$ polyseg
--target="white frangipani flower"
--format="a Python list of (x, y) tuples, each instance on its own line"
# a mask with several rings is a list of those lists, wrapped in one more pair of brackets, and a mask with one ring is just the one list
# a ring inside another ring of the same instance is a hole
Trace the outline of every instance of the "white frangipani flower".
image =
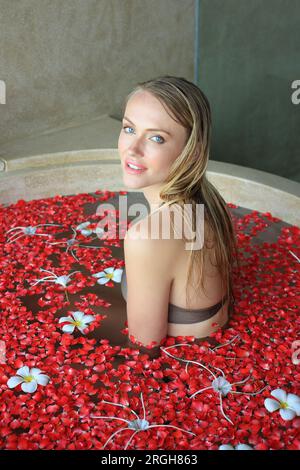
[(13, 388), (20, 384), (23, 391), (27, 393), (34, 393), (37, 389), (37, 385), (43, 385), (43, 386), (47, 385), (50, 379), (47, 375), (43, 374), (41, 370), (37, 368), (31, 368), (30, 370), (28, 366), (24, 366), (17, 370), (16, 376), (11, 377), (8, 381), (7, 384), (9, 388)]
[[(188, 360), (174, 356), (167, 351), (172, 348), (182, 346), (192, 346), (189, 344), (176, 344), (165, 348), (161, 347), (159, 348), (169, 356), (173, 358), (186, 363), (186, 372), (187, 372), (189, 364), (197, 364), (203, 369), (210, 373), (213, 378), (211, 385), (200, 389), (193, 393), (190, 397), (192, 399), (200, 393), (212, 389), (219, 395), (221, 412), (225, 419), (233, 425), (233, 422), (229, 418), (224, 412), (223, 407), (222, 397), (228, 394), (239, 394), (251, 396), (254, 396), (262, 392), (267, 386), (255, 392), (247, 392), (232, 390), (232, 386), (241, 385), (248, 381), (250, 377), (250, 375), (246, 378), (242, 380), (237, 382), (231, 383), (227, 380), (224, 373), (220, 368), (214, 366), (210, 366), (222, 374), (221, 376), (217, 376), (215, 373), (202, 363), (192, 360)], [(229, 345), (237, 336), (228, 343), (218, 346), (223, 347)]]
[(120, 283), (121, 281), (123, 269), (116, 269), (112, 267), (108, 267), (110, 268), (107, 268), (102, 271), (92, 275), (94, 277), (98, 278), (98, 279), (97, 283), (101, 285), (105, 284), (111, 280), (115, 282)]
[(82, 235), (87, 236), (89, 236), (93, 234), (93, 233), (97, 234), (97, 237), (100, 238), (102, 237), (100, 236), (104, 233), (104, 229), (100, 227), (96, 227), (95, 229), (90, 228), (91, 224), (89, 221), (79, 224), (76, 228), (76, 231), (79, 231)]
[(55, 283), (62, 285), (64, 287), (66, 287), (68, 283), (70, 280), (70, 276), (66, 275), (63, 275), (56, 278)]
[(9, 234), (7, 242), (11, 243), (19, 239), (24, 236), (48, 236), (51, 234), (36, 233), (38, 227), (45, 226), (62, 226), (59, 224), (55, 224), (49, 223), (51, 224), (39, 224), (35, 226), (22, 226), (14, 227), (7, 231), (6, 234), (11, 233)]
[(82, 235), (87, 236), (91, 235), (93, 233), (93, 229), (88, 228), (92, 224), (88, 221), (80, 224), (76, 227), (76, 231), (79, 231)]
[(254, 449), (250, 446), (246, 444), (239, 444), (234, 447), (232, 445), (228, 444), (224, 445), (219, 446), (219, 450), (252, 450)]
[(135, 419), (131, 420), (120, 418), (117, 416), (91, 416), (91, 418), (100, 419), (113, 419), (124, 422), (128, 425), (126, 427), (120, 428), (110, 436), (108, 440), (105, 443), (102, 449), (104, 449), (107, 445), (113, 438), (115, 436), (120, 433), (124, 430), (133, 430), (134, 432), (128, 440), (124, 450), (126, 450), (134, 437), (137, 433), (153, 428), (167, 427), (171, 428), (196, 436), (194, 433), (170, 424), (154, 424), (150, 425), (150, 423), (146, 418), (146, 411), (143, 399), (143, 395), (141, 391), (140, 397), (143, 410), (143, 418), (140, 418), (138, 414), (128, 406), (122, 404), (105, 401), (101, 402), (104, 403), (109, 404), (123, 408), (123, 409), (128, 408), (135, 417)]
[[(81, 247), (84, 248), (88, 248), (97, 249), (101, 248), (99, 246), (89, 245), (85, 245), (81, 244), (79, 240), (77, 238), (77, 228), (81, 226), (81, 232), (84, 236), (88, 236), (94, 232), (94, 230), (87, 230), (83, 227), (90, 225), (89, 221), (84, 223), (79, 225), (76, 229), (72, 226), (71, 228), (73, 232), (73, 237), (69, 239), (65, 240), (61, 240), (56, 242), (52, 242), (49, 244), (54, 245), (66, 245), (66, 253), (70, 252), (74, 259), (78, 262), (79, 262), (79, 260), (76, 255), (75, 256), (74, 250)], [(92, 241), (101, 237), (95, 237), (90, 240)]]
[(215, 391), (220, 393), (224, 396), (225, 396), (232, 390), (232, 386), (231, 385), (224, 377), (220, 376), (218, 377), (212, 381), (212, 387)]
[(60, 285), (64, 287), (66, 287), (70, 280), (72, 275), (81, 271), (74, 271), (68, 275), (64, 275), (58, 276), (52, 272), (51, 271), (40, 268), (40, 271), (43, 271), (48, 273), (51, 275), (35, 281), (37, 282), (31, 285), (34, 286), (41, 282), (53, 282)]
[(279, 409), (280, 416), (285, 420), (291, 420), (296, 416), (300, 416), (300, 397), (294, 394), (288, 393), (288, 394), (283, 390), (278, 388), (272, 391), (271, 394), (275, 399), (271, 399), (269, 398), (265, 399), (264, 404), (266, 408), (269, 412), (273, 412)]
[(73, 333), (73, 332), (76, 326), (80, 331), (80, 332), (84, 334), (84, 330), (87, 328), (88, 324), (94, 321), (94, 316), (90, 315), (85, 315), (84, 312), (78, 311), (74, 311), (76, 312), (71, 312), (73, 316), (63, 317), (59, 319), (59, 323), (68, 323), (62, 327), (62, 330), (66, 333)]

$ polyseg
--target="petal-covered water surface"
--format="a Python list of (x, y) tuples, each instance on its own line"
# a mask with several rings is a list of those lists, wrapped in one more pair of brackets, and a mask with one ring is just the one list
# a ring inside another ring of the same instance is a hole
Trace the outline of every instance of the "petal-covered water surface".
[[(292, 419), (284, 419), (274, 403), (267, 410), (265, 399), (277, 401), (272, 391), (282, 389), (298, 411), (300, 369), (295, 345), (299, 335), (299, 288), (300, 228), (284, 223), (271, 215), (228, 204), (236, 230), (242, 274), (234, 273), (235, 309), (226, 329), (220, 329), (202, 342), (192, 337), (166, 338), (163, 348), (181, 344), (171, 349), (173, 357), (162, 352), (157, 358), (145, 350), (128, 344), (126, 321), (126, 305), (121, 294), (120, 280), (124, 265), (123, 239), (120, 233), (127, 227), (119, 220), (118, 197), (126, 192), (99, 191), (95, 193), (56, 197), (31, 201), (21, 200), (7, 207), (0, 206), (0, 324), (1, 330), (0, 353), (0, 449), (101, 449), (109, 439), (107, 449), (124, 449), (136, 428), (121, 431), (128, 421), (145, 419), (149, 425), (137, 432), (130, 442), (129, 449), (163, 449), (167, 450), (236, 448), (271, 449), (300, 449), (300, 420), (295, 411)], [(218, 370), (225, 374), (221, 385), (236, 384), (222, 399), (222, 413), (219, 395), (211, 386), (213, 377), (196, 363), (202, 363), (219, 376)], [(107, 232), (96, 228), (102, 217), (96, 209), (103, 203), (113, 204), (116, 209), (111, 215), (112, 223)], [(72, 316), (72, 312), (82, 312), (82, 316), (73, 318), (79, 324), (84, 315), (86, 320), (84, 330), (69, 324), (64, 330), (63, 322)], [(72, 247), (75, 258), (65, 245), (54, 242), (71, 239), (77, 227), (76, 239), (79, 243)], [(33, 231), (22, 231), (13, 239), (6, 232), (14, 227), (38, 227)], [(141, 193), (128, 193), (128, 204), (145, 201)], [(58, 284), (52, 280), (70, 275), (69, 282)], [(35, 369), (35, 381), (25, 376), (29, 369)], [(94, 419), (93, 416), (115, 417), (119, 419)], [(281, 408), (284, 415), (291, 414), (289, 408)], [(43, 282), (33, 283), (44, 276)], [(115, 407), (111, 403), (126, 405)]]

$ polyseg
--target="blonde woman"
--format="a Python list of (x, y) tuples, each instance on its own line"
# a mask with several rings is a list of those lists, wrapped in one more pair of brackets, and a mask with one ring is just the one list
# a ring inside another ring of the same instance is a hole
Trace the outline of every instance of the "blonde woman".
[[(205, 95), (195, 84), (181, 77), (163, 76), (139, 84), (127, 97), (124, 104), (122, 127), (118, 143), (118, 148), (122, 166), (124, 184), (129, 189), (141, 190), (150, 206), (150, 213), (128, 229), (124, 242), (125, 266), (121, 286), (123, 295), (127, 302), (128, 333), (141, 345), (148, 347), (159, 344), (165, 336), (193, 336), (197, 338), (205, 338), (218, 328), (227, 324), (233, 305), (232, 268), (237, 256), (237, 247), (231, 217), (225, 202), (217, 190), (205, 177), (209, 156), (211, 129), (211, 116), (209, 103)], [(172, 207), (180, 208), (184, 220), (184, 206), (192, 209), (189, 221), (191, 230), (200, 225), (204, 236), (201, 248), (187, 250), (187, 238), (184, 231), (181, 239), (177, 232)], [(162, 225), (170, 217), (170, 235), (167, 239), (163, 236)], [(204, 207), (203, 218), (197, 218), (197, 207)]]

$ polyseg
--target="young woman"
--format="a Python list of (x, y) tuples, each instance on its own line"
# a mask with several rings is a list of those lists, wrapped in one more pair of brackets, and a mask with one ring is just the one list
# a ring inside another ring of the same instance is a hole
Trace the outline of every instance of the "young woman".
[[(171, 76), (163, 76), (139, 84), (127, 97), (124, 106), (122, 127), (118, 143), (118, 148), (122, 164), (124, 185), (129, 189), (142, 190), (150, 206), (150, 214), (128, 229), (124, 242), (125, 268), (122, 278), (122, 291), (127, 303), (128, 333), (141, 345), (149, 347), (160, 343), (165, 336), (193, 336), (197, 338), (207, 337), (218, 328), (226, 325), (233, 305), (232, 273), (234, 261), (237, 257), (237, 248), (233, 226), (229, 211), (224, 200), (216, 189), (205, 177), (209, 156), (211, 129), (210, 106), (204, 93), (193, 83), (183, 78)], [(170, 238), (162, 237), (162, 225), (173, 206), (184, 209), (188, 203), (192, 209), (191, 227), (202, 224), (204, 243), (200, 249), (186, 249), (186, 237), (175, 235), (174, 216), (170, 216)], [(157, 218), (157, 207), (159, 215), (159, 235), (153, 236), (151, 225)], [(195, 217), (200, 203), (204, 205), (204, 218), (201, 222)]]

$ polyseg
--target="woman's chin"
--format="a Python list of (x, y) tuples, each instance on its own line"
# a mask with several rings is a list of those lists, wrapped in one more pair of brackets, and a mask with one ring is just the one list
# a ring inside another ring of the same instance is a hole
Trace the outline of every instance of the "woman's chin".
[(140, 183), (142, 182), (138, 181), (138, 178), (131, 177), (127, 175), (123, 175), (123, 182), (126, 187), (130, 189), (139, 189), (144, 187), (146, 185)]

